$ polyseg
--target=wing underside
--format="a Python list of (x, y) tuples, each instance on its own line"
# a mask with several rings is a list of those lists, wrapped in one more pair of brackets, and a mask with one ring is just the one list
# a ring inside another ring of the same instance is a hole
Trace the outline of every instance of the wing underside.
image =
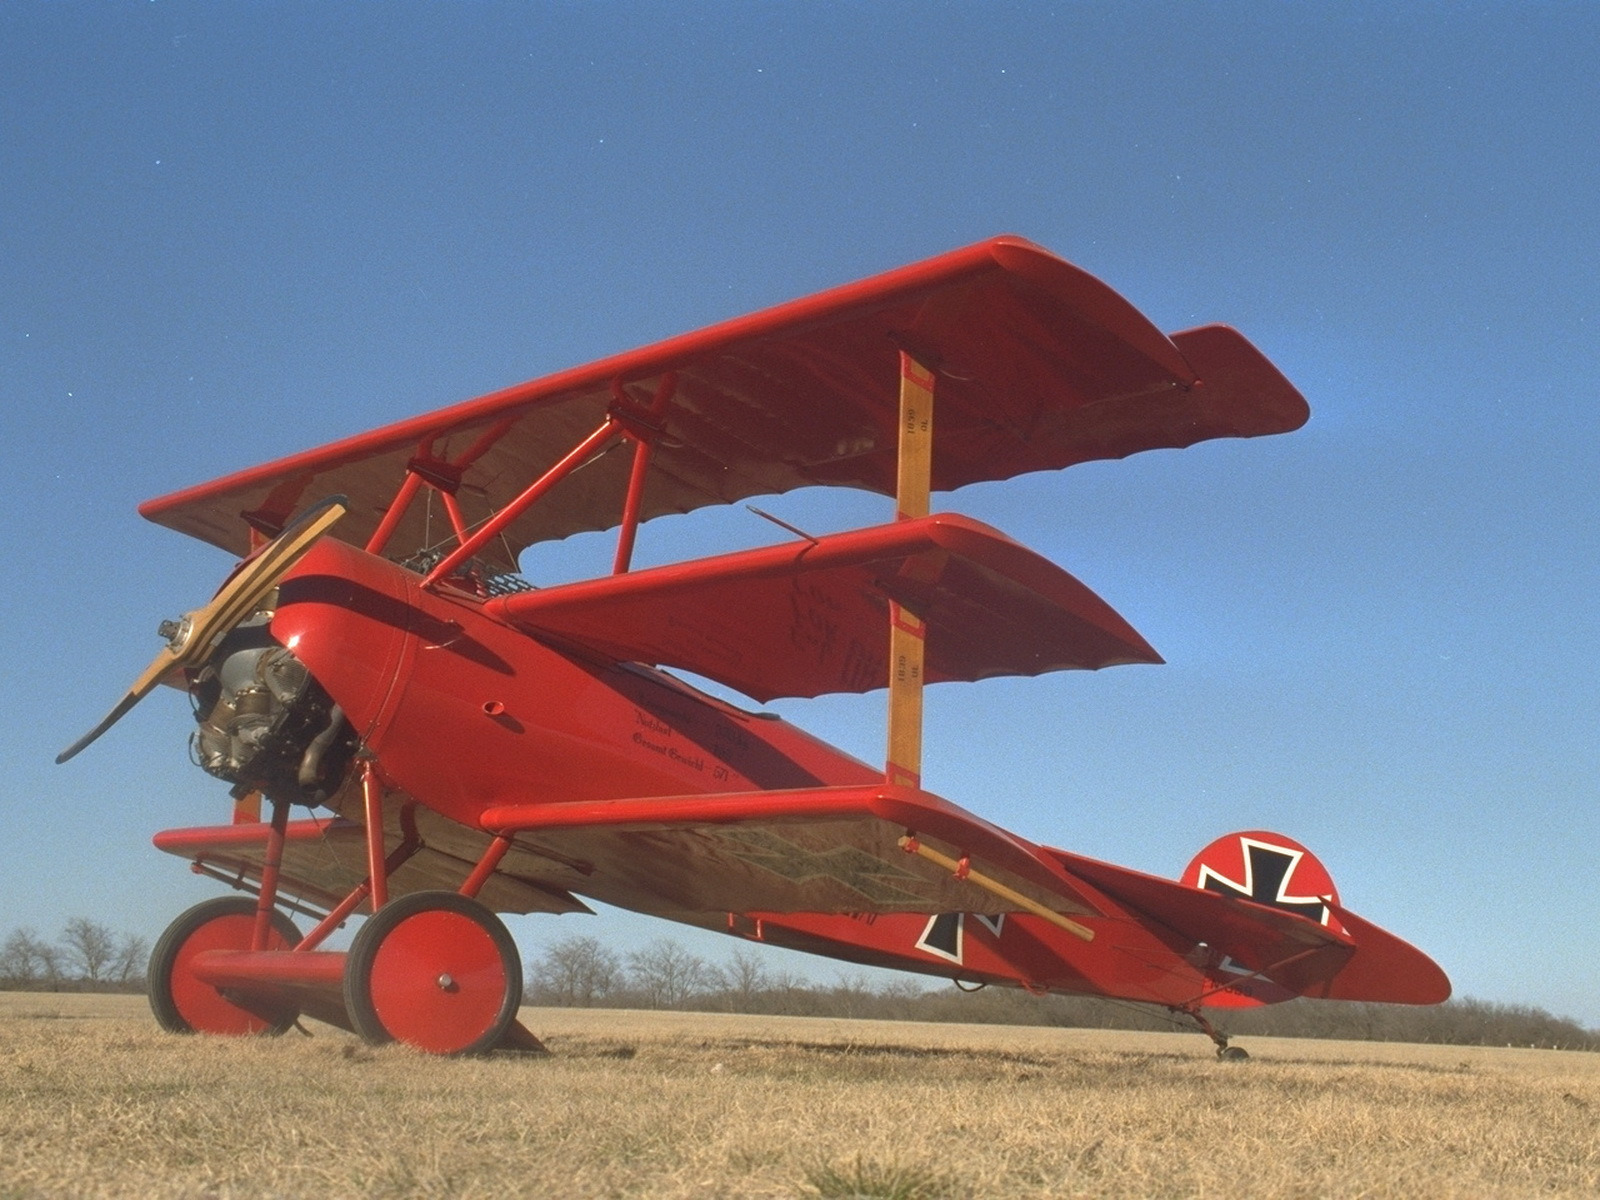
[(1162, 660), (1112, 608), (1065, 571), (988, 527), (960, 516), (941, 515), (513, 595), (490, 603), (490, 611), (535, 634), (582, 645), (609, 657), (691, 670), (765, 702), (777, 697), (864, 691), (884, 686), (888, 677), (888, 606), (892, 599), (927, 623), (927, 680), (935, 683)]
[[(456, 885), (493, 834), (508, 836), (513, 844), (479, 897), (500, 912), (586, 912), (579, 896), (662, 917), (750, 934), (750, 917), (769, 920), (775, 940), (856, 961), (1086, 992), (1178, 1005), (1281, 1000), (1295, 995), (1419, 1004), (1447, 999), (1450, 985), (1436, 964), (1409, 945), (1335, 904), (1336, 927), (1303, 916), (1029, 843), (932, 794), (915, 789), (877, 785), (544, 804), (507, 803), (483, 811), (476, 832), (416, 810), (419, 827), (402, 820), (387, 830), (386, 851), (416, 847), (389, 879), (391, 894)], [(291, 822), (283, 867), (289, 890), (315, 908), (328, 909), (364, 878), (364, 832), (354, 821)], [(164, 832), (155, 844), (213, 874), (246, 885), (260, 877), (266, 826), (240, 825)], [(965, 966), (927, 957), (924, 931), (941, 913), (989, 921), (972, 935), (990, 943), (988, 967), (976, 950)], [(1040, 924), (1040, 913), (1078, 928), (1077, 936)], [(937, 862), (907, 850), (907, 834), (934, 853)]]
[[(340, 818), (315, 817), (289, 822), (281, 862), (281, 892), (315, 910), (329, 910), (367, 878), (366, 832), (360, 823)], [(403, 859), (389, 876), (392, 895), (425, 890), (455, 890), (489, 843), (489, 836), (460, 826), (417, 806), (391, 805), (385, 850)], [(237, 886), (251, 887), (260, 880), (266, 856), (268, 825), (256, 823), (167, 830), (154, 837), (155, 847), (190, 861), (196, 870)], [(587, 912), (585, 905), (563, 889), (548, 882), (545, 860), (510, 854), (486, 884), (480, 898), (498, 912)]]
[[(583, 802), (500, 805), (483, 811), (477, 832), (437, 817), (420, 807), (386, 829), (385, 851), (393, 855), (408, 842), (416, 847), (390, 877), (391, 894), (457, 885), (493, 835), (509, 835), (514, 844), (480, 897), (499, 912), (584, 911), (574, 893), (655, 915), (722, 914), (755, 910), (830, 912), (922, 912), (965, 907), (974, 911), (1006, 911), (1005, 903), (900, 848), (898, 841), (909, 831), (955, 854), (973, 854), (1012, 889), (1064, 913), (1093, 911), (1070, 877), (1028, 844), (931, 794), (907, 788), (868, 786)], [(291, 821), (282, 866), (294, 894), (318, 907), (329, 908), (365, 878), (365, 833), (358, 822), (338, 818)], [(194, 861), (216, 876), (259, 880), (268, 830), (262, 823), (165, 831), (155, 839), (158, 848)]]
[(1006, 902), (904, 850), (899, 843), (908, 832), (951, 853), (979, 859), (1011, 889), (1059, 912), (1092, 912), (1092, 902), (1074, 886), (1069, 876), (1028, 844), (940, 798), (915, 789), (880, 785), (548, 804), (506, 805), (488, 809), (480, 818), (485, 829), (514, 835), (518, 845), (568, 867), (561, 884), (603, 901), (664, 916), (761, 910), (828, 913), (940, 911), (965, 907), (982, 912), (1006, 911)]
[[(1096, 279), (1022, 239), (998, 238), (947, 255), (526, 384), (150, 501), (140, 508), (148, 518), (242, 555), (248, 548), (249, 527), (270, 531), (313, 499), (336, 493), (350, 497), (351, 510), (336, 536), (363, 545), (384, 519), (410, 469), (449, 496), (469, 526), (500, 510), (614, 412), (655, 448), (640, 512), (644, 518), (818, 484), (894, 493), (899, 355), (904, 348), (937, 373), (939, 416), (932, 459), (935, 490), (1217, 438), (1290, 431), (1306, 420), (1306, 402), (1266, 359), (1235, 331), (1215, 325), (1167, 336)], [(509, 524), (482, 556), (508, 568), (529, 544), (619, 524), (632, 455), (609, 451), (590, 462)], [(411, 553), (448, 526), (439, 510), (415, 503), (398, 518), (391, 545)]]

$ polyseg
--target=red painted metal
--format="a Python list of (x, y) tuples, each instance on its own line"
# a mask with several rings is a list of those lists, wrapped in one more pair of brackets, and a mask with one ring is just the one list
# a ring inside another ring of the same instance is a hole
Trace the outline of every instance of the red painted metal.
[[(876, 688), (886, 680), (886, 609), (900, 604), (926, 627), (926, 678), (936, 682), (1160, 660), (1147, 643), (1097, 596), (1047, 560), (967, 517), (939, 515), (631, 573), (637, 525), (655, 514), (817, 483), (894, 491), (894, 370), (903, 353), (938, 374), (940, 412), (931, 465), (935, 489), (1224, 436), (1250, 436), (1295, 428), (1307, 415), (1299, 394), (1239, 335), (1220, 326), (1164, 336), (1105, 286), (1025, 242), (999, 240), (148, 503), (145, 514), (231, 548), (239, 511), (292, 512), (307, 489), (351, 494), (350, 538), (378, 550), (421, 541), (415, 494), (425, 482), (444, 496), (460, 544), (424, 577), (344, 542), (324, 537), (281, 582), (271, 630), (337, 703), (363, 746), (359, 779), (330, 800), (349, 822), (274, 823), (161, 835), (158, 845), (261, 880), (263, 907), (217, 916), (173, 975), (182, 1004), (205, 1005), (224, 987), (271, 1013), (283, 995), (342, 996), (342, 1014), (370, 1041), (397, 1039), (439, 1054), (481, 1051), (510, 1037), (521, 972), (506, 928), (474, 896), (512, 895), (522, 911), (575, 911), (582, 897), (841, 957), (964, 980), (1146, 1000), (1197, 1014), (1200, 1002), (1261, 1003), (1295, 994), (1427, 1003), (1448, 996), (1448, 982), (1427, 957), (1339, 906), (1329, 879), (1326, 921), (1305, 916), (1301, 896), (1224, 895), (1201, 880), (1167, 881), (1030, 843), (921, 788), (886, 785), (879, 771), (777, 719), (712, 698), (642, 663), (689, 668), (760, 698)], [(474, 557), (501, 562), (529, 543), (615, 522), (622, 522), (613, 576), (488, 600), (442, 584)], [(280, 880), (294, 893), (343, 895), (307, 940), (312, 947), (369, 899), (374, 909), (345, 956), (252, 943)], [(384, 791), (399, 805), (403, 844), (385, 856)], [(496, 514), (468, 535), (456, 485)], [(1045, 918), (1066, 914), (1094, 935), (1085, 941)], [(623, 435), (635, 441), (633, 458), (598, 453)], [(450, 891), (417, 880), (449, 863)], [(228, 1013), (199, 1019), (250, 1031), (249, 1022)], [(629, 394), (657, 380), (647, 413)], [(365, 882), (337, 863), (360, 858), (365, 850)], [(900, 852), (910, 834), (929, 854)]]
[(473, 900), (453, 893), (416, 893), (379, 912), (358, 934), (346, 963), (344, 981), (347, 1008), (359, 1033), (374, 1043), (395, 1039), (433, 1054), (479, 1053), (496, 1045), (512, 1023), (521, 996), (520, 961), (503, 925)]
[[(326, 541), (284, 582), (274, 629), (341, 700), (396, 786), (451, 819), (491, 834), (526, 833), (554, 860), (590, 864), (580, 876), (548, 866), (548, 883), (628, 907), (670, 913), (755, 911), (820, 947), (856, 955), (870, 951), (840, 935), (846, 913), (879, 910), (993, 912), (994, 904), (960, 881), (888, 880), (889, 893), (829, 865), (827, 845), (894, 860), (894, 840), (908, 828), (988, 871), (1006, 870), (1065, 912), (1087, 912), (1112, 921), (1088, 948), (1015, 922), (1040, 949), (958, 972), (965, 978), (1003, 979), (1164, 1002), (1223, 983), (1222, 964), (1187, 965), (1197, 943), (1235, 947), (1249, 964), (1271, 965), (1308, 943), (1279, 952), (1307, 923), (1291, 914), (1255, 909), (1166, 880), (1158, 892), (1136, 873), (1115, 871), (1028, 844), (929, 794), (885, 787), (876, 773), (776, 720), (757, 718), (637, 667), (607, 667), (533, 640), (493, 619), (509, 605), (424, 593), (406, 573)], [(1347, 943), (1327, 943), (1327, 952), (1287, 968), (1296, 987), (1317, 991), (1355, 960)], [(1429, 982), (1407, 994), (1436, 996), (1441, 986), (1432, 963), (1408, 947), (1387, 964), (1395, 975)], [(298, 579), (361, 578), (370, 601), (336, 604)], [(921, 953), (902, 937), (896, 955), (880, 946), (885, 963), (955, 974), (954, 964)], [(763, 867), (765, 842), (818, 865), (809, 881)], [(362, 663), (383, 655), (396, 664), (388, 687), (373, 687)], [(1178, 934), (1149, 924), (1153, 907), (1193, 915)], [(650, 586), (649, 571), (602, 580), (610, 588)], [(1363, 970), (1364, 986), (1387, 996), (1396, 991)], [(389, 645), (396, 625), (415, 631), (398, 651)], [(536, 800), (519, 800), (537, 778)]]
[(195, 954), (191, 961), (191, 970), (196, 980), (217, 989), (252, 989), (296, 987), (339, 989), (342, 985), (346, 954), (338, 951), (301, 951), (286, 953), (281, 950), (246, 951), (223, 949), (213, 949)]
[[(668, 372), (660, 382), (645, 419), (625, 419), (624, 423), (635, 446), (613, 566), (613, 574), (625, 573), (630, 567), (642, 507), (643, 493), (653, 448), (661, 428), (660, 421), (676, 388), (677, 374)], [(626, 411), (619, 379), (613, 391), (620, 403), (612, 408), (613, 416)]]
[[(343, 924), (368, 898), (374, 889), (370, 872), (369, 877), (356, 886), (307, 933), (297, 949), (307, 951), (315, 948)], [(407, 806), (402, 809), (403, 841), (385, 860), (380, 873), (385, 879), (390, 876), (419, 850), (422, 844)]]
[(428, 588), (447, 577), (469, 559), (489, 544), (519, 516), (559, 482), (588, 461), (591, 456), (607, 443), (622, 435), (622, 426), (608, 416), (594, 432), (580, 442), (559, 461), (493, 517), (482, 525), (476, 533), (462, 541), (461, 545), (431, 570), (423, 582), (423, 587)]
[[(201, 842), (214, 846), (256, 847), (266, 842), (271, 836), (270, 825), (258, 823), (181, 828), (162, 831), (154, 836), (153, 843), (159, 850), (189, 858), (193, 846)], [(360, 827), (348, 821), (311, 818), (287, 821), (283, 831), (286, 851), (292, 852), (296, 845), (320, 843), (332, 837), (360, 836)]]
[(457, 540), (463, 542), (469, 538), (468, 525), (458, 501), (454, 493), (449, 491), (439, 491), (439, 495), (451, 524), (451, 528)]
[(376, 555), (382, 553), (423, 483), (422, 477), (413, 469), (409, 468), (396, 495), (388, 504), (381, 522), (365, 546), (367, 553)]
[(647, 479), (652, 443), (647, 440), (635, 441), (633, 461), (613, 565), (613, 574), (621, 574), (629, 570), (635, 545), (644, 485)]
[[(494, 438), (464, 477), (494, 512), (507, 508), (535, 465), (553, 462), (570, 447), (573, 428), (592, 428), (612, 404), (612, 381), (650, 380), (677, 371), (677, 395), (667, 421), (670, 436), (654, 448), (652, 477), (641, 519), (811, 485), (851, 486), (893, 495), (896, 409), (891, 380), (901, 347), (941, 369), (941, 441), (934, 458), (935, 490), (1220, 437), (1267, 435), (1299, 427), (1309, 410), (1295, 389), (1242, 337), (1220, 326), (1165, 336), (1106, 285), (1021, 238), (997, 239), (503, 391), (149, 502), (140, 509), (148, 517), (241, 554), (247, 542), (236, 514), (261, 507), (286, 512), (331, 492), (349, 495), (353, 505), (341, 535), (361, 545), (376, 527), (419, 444), (448, 448)], [(508, 568), (527, 544), (613, 525), (631, 466), (623, 456), (610, 456), (587, 467), (583, 483), (514, 518), (486, 553)], [(424, 517), (412, 510), (394, 533), (409, 545), (420, 545)]]
[[(243, 1036), (282, 1031), (295, 1017), (280, 994), (224, 993), (200, 973), (199, 963), (213, 953), (247, 953), (255, 940), (255, 902), (241, 895), (204, 902), (180, 916), (164, 934), (152, 956), (151, 1002), (162, 1025), (171, 1031)], [(274, 919), (263, 949), (264, 956), (281, 960), (295, 943), (293, 927), (282, 917)]]
[[(761, 823), (798, 829), (806, 825), (826, 826), (835, 823), (881, 825), (881, 835), (891, 847), (906, 829), (969, 848), (989, 862), (1048, 892), (1063, 911), (1093, 911), (1098, 902), (1065, 872), (1054, 868), (1031, 844), (929, 792), (884, 784), (880, 779), (869, 786), (847, 786), (694, 796), (687, 795), (587, 802), (553, 803), (488, 808), (478, 818), (483, 828), (500, 833), (524, 832), (538, 835), (541, 844), (562, 845), (560, 830), (580, 835), (616, 828), (657, 829), (668, 824), (688, 831), (739, 825), (758, 813)], [(696, 905), (714, 911), (723, 907), (706, 895)], [(705, 890), (722, 886), (722, 880), (710, 877), (699, 884)], [(901, 872), (901, 886), (911, 890), (913, 876)], [(708, 864), (709, 848), (701, 853), (701, 868)], [(938, 873), (921, 872), (924, 881)]]
[[(420, 590), (415, 575), (333, 540), (323, 540), (282, 587), (273, 629), (333, 695), (381, 762), (386, 780), (442, 815), (475, 829), (483, 807), (527, 795), (536, 763), (538, 795), (551, 801), (809, 786), (820, 781), (866, 782), (862, 765), (784, 722), (753, 716), (658, 674), (573, 657), (486, 616), (482, 603), (460, 594), (436, 595)], [(330, 589), (329, 579), (350, 580), (351, 590)]]
[(528, 630), (582, 643), (615, 658), (688, 669), (760, 699), (877, 689), (887, 682), (889, 655), (883, 604), (894, 598), (918, 609), (930, 631), (925, 672), (928, 682), (959, 681), (1131, 663), (1160, 663), (1160, 656), (1121, 617), (1070, 574), (987, 526), (963, 517), (944, 514), (516, 594), (489, 602), (484, 612)]
[(374, 910), (382, 907), (387, 901), (388, 880), (385, 858), (383, 811), (383, 787), (374, 761), (369, 758), (362, 761), (361, 776), (368, 870), (367, 882)]
[(308, 952), (318, 946), (347, 921), (350, 917), (371, 895), (372, 887), (370, 880), (364, 880), (350, 892), (307, 933), (300, 948)]
[(512, 841), (510, 837), (502, 834), (494, 839), (478, 863), (459, 889), (461, 895), (471, 898), (477, 897), (484, 884), (493, 873), (511, 847)]
[(253, 950), (265, 950), (272, 937), (271, 925), (273, 912), (276, 901), (289, 812), (288, 800), (274, 800), (265, 857), (257, 903), (254, 928), (250, 945)]

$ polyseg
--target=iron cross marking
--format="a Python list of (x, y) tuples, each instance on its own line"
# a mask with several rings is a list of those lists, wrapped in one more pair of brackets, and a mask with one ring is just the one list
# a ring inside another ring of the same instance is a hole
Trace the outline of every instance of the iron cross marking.
[(1230, 879), (1208, 866), (1201, 866), (1200, 886), (1204, 889), (1297, 913), (1321, 924), (1327, 919), (1327, 907), (1320, 898), (1289, 895), (1288, 889), (1294, 869), (1302, 857), (1301, 853), (1242, 838), (1245, 861), (1245, 880), (1241, 882)]

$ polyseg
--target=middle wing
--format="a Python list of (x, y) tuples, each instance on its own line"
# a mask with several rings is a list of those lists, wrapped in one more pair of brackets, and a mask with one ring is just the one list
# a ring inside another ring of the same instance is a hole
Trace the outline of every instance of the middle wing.
[(886, 685), (888, 674), (888, 601), (894, 600), (927, 622), (927, 681), (970, 681), (997, 675), (1035, 675), (1055, 670), (1162, 661), (1155, 651), (1109, 606), (1070, 574), (990, 527), (964, 517), (944, 514), (507, 596), (489, 603), (488, 612), (538, 635), (584, 646), (613, 658), (691, 670), (761, 700), (869, 690)]

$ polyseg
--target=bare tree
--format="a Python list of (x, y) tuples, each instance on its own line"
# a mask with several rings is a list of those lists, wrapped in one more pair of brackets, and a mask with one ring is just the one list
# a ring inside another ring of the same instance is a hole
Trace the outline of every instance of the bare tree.
[(52, 947), (42, 941), (31, 929), (21, 928), (12, 932), (0, 948), (0, 982), (11, 987), (24, 987), (46, 979), (46, 969)]
[(149, 954), (149, 945), (143, 937), (131, 934), (124, 934), (117, 941), (114, 955), (108, 969), (107, 978), (121, 987), (130, 987), (142, 983)]
[(108, 927), (83, 917), (74, 917), (67, 922), (60, 940), (70, 962), (79, 970), (82, 979), (92, 985), (100, 983), (107, 969), (115, 959), (117, 948), (116, 936)]
[(874, 995), (870, 982), (865, 972), (858, 970), (840, 970), (837, 975), (837, 982), (829, 993), (844, 1017), (853, 1018), (867, 1015), (866, 1010)]
[(617, 955), (593, 937), (581, 936), (564, 939), (552, 945), (530, 967), (528, 984), (535, 997), (556, 1005), (588, 1007), (616, 990), (621, 978), (621, 965)]
[(64, 961), (64, 953), (58, 945), (39, 939), (35, 946), (39, 970), (37, 978), (48, 991), (59, 991), (67, 976)]
[(750, 947), (740, 946), (735, 949), (727, 962), (720, 966), (710, 968), (707, 982), (722, 991), (729, 1010), (737, 1012), (756, 1012), (760, 998), (773, 987), (773, 981), (761, 956)]
[(709, 977), (709, 970), (705, 962), (672, 939), (659, 939), (643, 949), (628, 955), (628, 971), (630, 982), (642, 995), (646, 1003), (653, 1008), (676, 1008), (704, 989)]

